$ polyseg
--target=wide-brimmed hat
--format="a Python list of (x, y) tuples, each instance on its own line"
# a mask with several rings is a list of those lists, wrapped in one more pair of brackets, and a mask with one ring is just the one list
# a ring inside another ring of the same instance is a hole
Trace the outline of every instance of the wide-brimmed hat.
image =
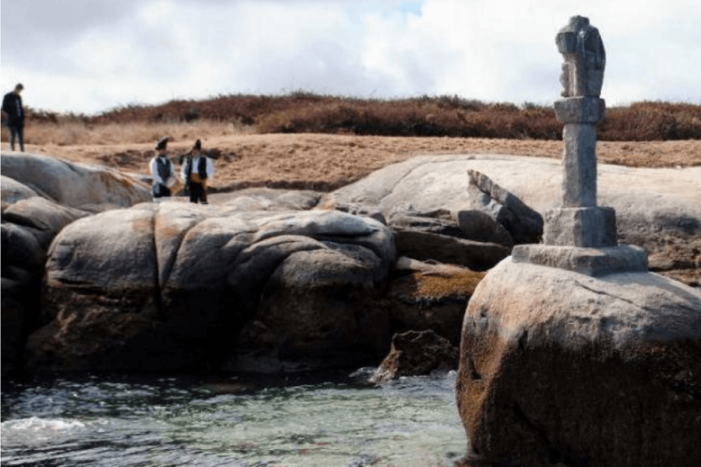
[(165, 150), (167, 145), (168, 139), (168, 137), (163, 137), (159, 139), (156, 146), (156, 150)]
[(192, 149), (197, 150), (201, 150), (202, 148), (201, 140), (199, 139), (197, 139), (194, 144), (193, 143)]

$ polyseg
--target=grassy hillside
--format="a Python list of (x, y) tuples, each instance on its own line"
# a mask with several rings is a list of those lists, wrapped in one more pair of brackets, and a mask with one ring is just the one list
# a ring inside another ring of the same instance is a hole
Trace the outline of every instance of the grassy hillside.
[[(487, 103), (455, 96), (423, 97), (389, 100), (350, 98), (298, 92), (282, 96), (228, 95), (201, 101), (176, 100), (161, 105), (121, 107), (92, 117), (38, 111), (28, 112), (31, 124), (48, 129), (52, 126), (72, 125), (77, 133), (82, 126), (93, 130), (99, 126), (131, 125), (137, 128), (178, 124), (185, 122), (234, 127), (257, 133), (319, 133), (394, 136), (440, 136), (518, 139), (559, 140), (562, 136), (562, 125), (556, 120), (552, 107), (526, 103), (520, 106), (508, 103)], [(659, 102), (639, 102), (626, 107), (607, 108), (606, 120), (598, 128), (599, 139), (603, 141), (653, 141), (701, 139), (701, 105)]]

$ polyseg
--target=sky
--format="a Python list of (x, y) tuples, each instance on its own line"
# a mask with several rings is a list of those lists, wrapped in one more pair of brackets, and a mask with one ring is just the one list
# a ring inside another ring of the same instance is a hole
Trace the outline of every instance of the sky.
[(395, 98), (448, 95), (491, 102), (551, 104), (560, 94), (559, 74), (562, 60), (553, 38), (574, 14), (585, 16), (598, 28), (606, 49), (607, 60), (602, 96), (610, 107), (648, 99), (701, 104), (701, 0), (588, 0), (579, 2), (556, 0), (174, 0), (1, 0), (0, 92), (9, 92), (18, 81), (24, 85), (23, 102), (31, 108), (63, 112), (95, 114), (126, 105), (163, 103), (175, 99), (198, 99), (227, 94), (285, 94), (296, 91), (364, 98)]

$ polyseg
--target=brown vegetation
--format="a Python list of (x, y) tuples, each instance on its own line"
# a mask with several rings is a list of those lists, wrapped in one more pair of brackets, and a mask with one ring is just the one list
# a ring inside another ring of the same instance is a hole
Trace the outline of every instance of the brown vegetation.
[[(120, 170), (147, 174), (155, 143), (162, 136), (169, 136), (169, 154), (175, 159), (189, 149), (196, 138), (217, 157), (213, 191), (224, 191), (253, 186), (260, 186), (328, 191), (357, 180), (389, 164), (424, 154), (507, 154), (558, 158), (562, 155), (561, 125), (555, 121), (550, 109), (533, 105), (489, 104), (452, 97), (423, 98), (389, 101), (349, 99), (297, 93), (279, 97), (253, 96), (226, 96), (200, 102), (174, 101), (160, 106), (126, 107), (91, 117), (29, 111), (25, 135), (26, 149), (74, 161), (109, 166)], [(596, 147), (599, 162), (639, 167), (684, 167), (701, 165), (701, 106), (687, 104), (641, 103), (619, 109), (609, 109), (607, 119), (599, 128), (604, 136)], [(475, 136), (425, 136), (432, 133), (467, 134)], [(657, 136), (664, 133), (673, 140), (656, 141)]]
[[(390, 136), (437, 136), (553, 140), (561, 140), (562, 125), (556, 121), (552, 107), (526, 103), (519, 107), (509, 103), (488, 103), (456, 96), (423, 97), (389, 100), (349, 98), (297, 92), (282, 96), (228, 95), (201, 101), (172, 101), (161, 105), (121, 107), (92, 117), (71, 115), (63, 116), (48, 112), (34, 112), (31, 118), (38, 123), (61, 124), (71, 123), (93, 128), (107, 124), (175, 124), (185, 122), (205, 121), (237, 127), (249, 126), (259, 133), (321, 133)], [(643, 102), (624, 107), (608, 108), (606, 120), (599, 126), (599, 139), (603, 141), (655, 141), (701, 139), (701, 105), (658, 102)]]

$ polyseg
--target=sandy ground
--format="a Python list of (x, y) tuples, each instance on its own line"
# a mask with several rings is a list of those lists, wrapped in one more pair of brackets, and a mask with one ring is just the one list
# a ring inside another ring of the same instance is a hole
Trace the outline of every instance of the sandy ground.
[[(215, 175), (212, 185), (214, 191), (223, 191), (252, 186), (303, 188), (328, 191), (357, 180), (386, 165), (424, 154), (483, 153), (520, 155), (561, 158), (562, 141), (515, 140), (441, 137), (433, 138), (403, 137), (385, 137), (315, 134), (232, 134), (211, 137), (202, 141), (205, 149), (216, 149), (221, 153), (215, 162)], [(599, 162), (641, 167), (684, 167), (701, 165), (701, 140), (658, 142), (600, 142), (597, 147)], [(68, 160), (109, 166), (124, 171), (148, 174), (148, 161), (153, 155), (153, 144), (120, 144), (116, 145), (27, 145), (25, 150), (64, 158)], [(189, 148), (191, 141), (172, 141), (169, 145), (169, 154), (175, 159)]]

